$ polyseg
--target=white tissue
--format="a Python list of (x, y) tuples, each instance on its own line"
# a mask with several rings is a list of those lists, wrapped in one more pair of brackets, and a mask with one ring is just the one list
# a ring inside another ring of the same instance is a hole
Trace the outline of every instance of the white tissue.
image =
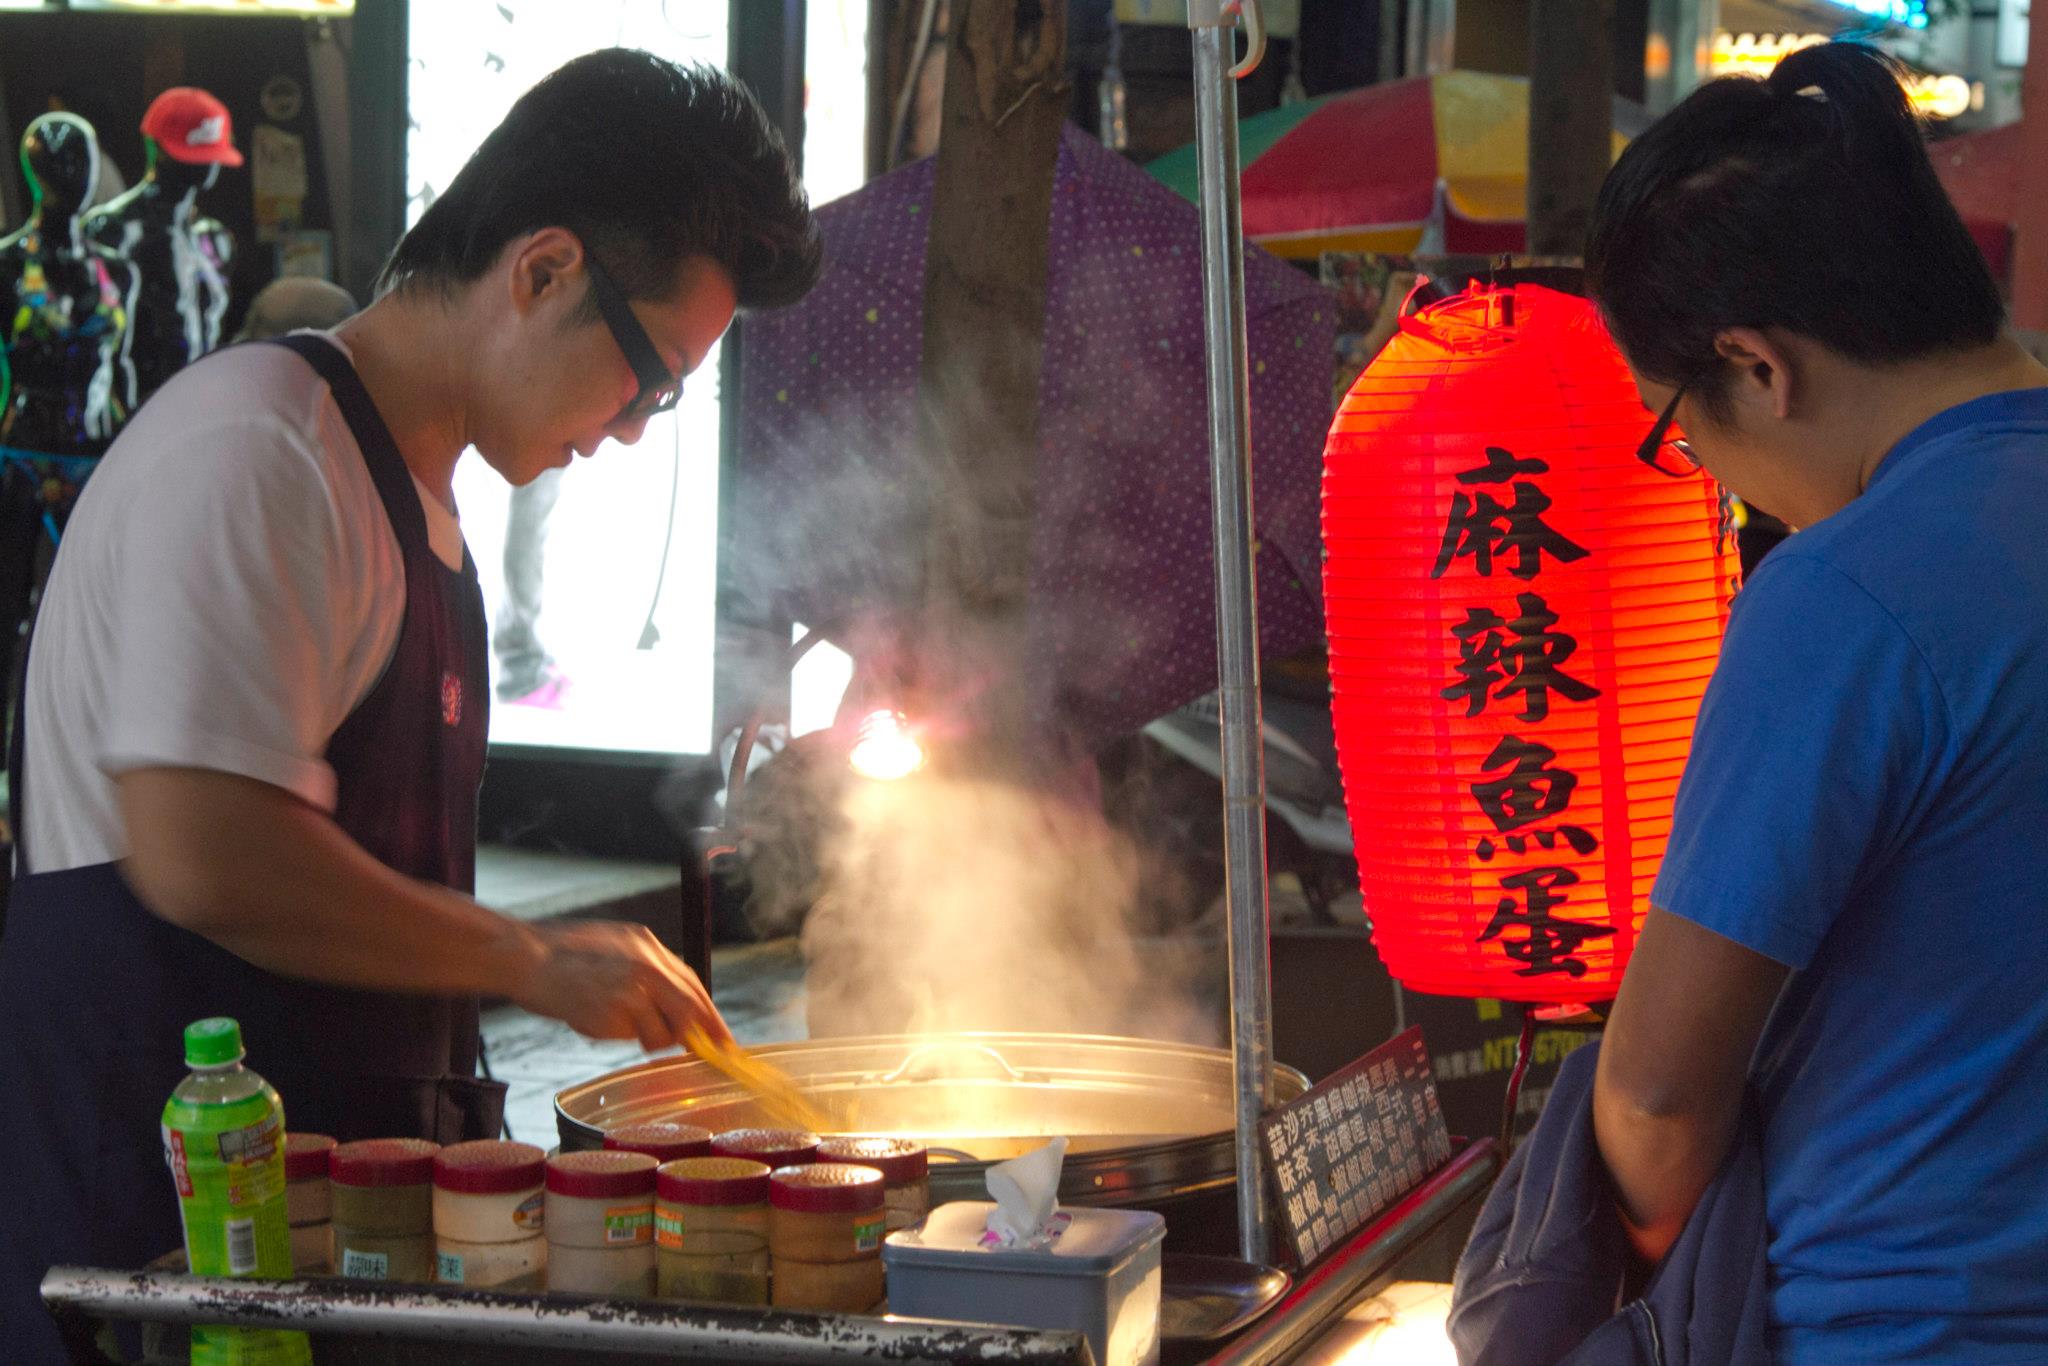
[(989, 1237), (983, 1241), (1004, 1248), (1042, 1246), (1056, 1236), (1055, 1219), (1060, 1178), (1068, 1140), (1059, 1136), (1040, 1149), (992, 1166), (985, 1175), (987, 1190), (997, 1206), (985, 1222)]

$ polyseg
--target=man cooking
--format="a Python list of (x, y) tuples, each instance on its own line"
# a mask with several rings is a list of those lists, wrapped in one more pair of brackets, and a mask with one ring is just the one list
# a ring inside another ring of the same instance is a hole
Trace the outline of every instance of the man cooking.
[(503, 1088), (476, 1078), (478, 996), (502, 997), (590, 1034), (667, 1047), (692, 1023), (725, 1033), (701, 982), (640, 926), (523, 926), (472, 901), (476, 801), (490, 705), (484, 613), (451, 496), (455, 462), (468, 447), (516, 486), (614, 439), (630, 445), (669, 406), (740, 307), (784, 305), (808, 291), (820, 268), (818, 236), (787, 152), (753, 99), (726, 75), (616, 48), (574, 60), (525, 95), (394, 251), (377, 302), (333, 331), (232, 348), (185, 370), (143, 408), (105, 459), (70, 522), (32, 638), (16, 786), (16, 877), (0, 947), (0, 1152), (16, 1201), (0, 1230), (0, 1339), (10, 1364), (63, 1359), (35, 1286), (51, 1263), (134, 1267), (181, 1245), (176, 1200), (158, 1148), (157, 1113), (180, 1076), (183, 1025), (212, 1014), (241, 1020), (253, 1067), (278, 1087), (291, 1127), (343, 1138), (407, 1134), (448, 1142), (497, 1134)]
[(1934, 174), (1895, 71), (1868, 49), (1838, 42), (1793, 53), (1767, 79), (1712, 81), (1633, 143), (1602, 188), (1587, 258), (1597, 297), (1657, 422), (1644, 446), (1653, 455), (1674, 415), (1709, 474), (1800, 530), (1764, 560), (1737, 601), (1677, 799), (1671, 839), (1598, 1061), (1593, 1120), (1632, 1243), (1652, 1263), (1672, 1246), (1729, 1149), (1752, 1086), (1760, 1125), (1771, 1355), (1781, 1366), (2048, 1362), (2048, 949), (2041, 875), (2048, 839), (2048, 374), (2007, 334), (1997, 289)]

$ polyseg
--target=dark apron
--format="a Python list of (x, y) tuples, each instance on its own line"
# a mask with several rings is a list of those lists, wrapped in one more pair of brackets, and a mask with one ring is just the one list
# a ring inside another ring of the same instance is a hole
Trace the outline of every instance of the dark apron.
[[(0, 1219), (0, 1359), (11, 1365), (64, 1359), (35, 1291), (43, 1269), (58, 1262), (131, 1269), (181, 1246), (181, 1226), (157, 1127), (162, 1106), (184, 1075), (181, 1038), (186, 1023), (215, 1014), (239, 1019), (252, 1066), (281, 1092), (289, 1128), (347, 1139), (404, 1135), (449, 1142), (497, 1135), (505, 1088), (477, 1078), (478, 1006), (475, 998), (436, 998), (344, 989), (271, 974), (148, 912), (111, 864), (15, 878), (0, 940), (0, 1170), (7, 1173), (11, 1211)], [(332, 737), (325, 756), (338, 777), (336, 823), (377, 859), (401, 874), (473, 891), (477, 794), (485, 756), (489, 700), (486, 622), (473, 561), (453, 573), (433, 554), (417, 490), (387, 428), (342, 352), (317, 337), (282, 339), (326, 379), (367, 463), (404, 558), (407, 603), (396, 650), (378, 683)], [(22, 727), (17, 719), (13, 795), (17, 835), (25, 799)]]

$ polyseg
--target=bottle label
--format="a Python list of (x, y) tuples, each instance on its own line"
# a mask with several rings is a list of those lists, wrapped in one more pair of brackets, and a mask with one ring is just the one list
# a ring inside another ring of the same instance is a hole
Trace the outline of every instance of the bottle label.
[(648, 1243), (653, 1237), (654, 1216), (652, 1210), (646, 1207), (607, 1208), (604, 1215), (605, 1241), (607, 1245), (638, 1245)]
[(341, 1273), (344, 1278), (354, 1278), (384, 1280), (389, 1278), (389, 1256), (383, 1253), (371, 1253), (344, 1248), (341, 1265)]
[(519, 1205), (513, 1213), (513, 1222), (519, 1229), (531, 1232), (544, 1230), (545, 1199), (542, 1193), (537, 1192)]
[(188, 1264), (194, 1274), (288, 1278), (292, 1273), (284, 1165), (282, 1116), (272, 1093), (213, 1107), (174, 1102), (166, 1108), (161, 1134), (168, 1170), (178, 1193)]
[(226, 1220), (225, 1230), (228, 1253), (230, 1275), (239, 1276), (254, 1275), (257, 1269), (258, 1261), (254, 1219), (240, 1218)]
[(658, 1246), (679, 1251), (683, 1244), (683, 1221), (679, 1212), (664, 1208), (657, 1211), (654, 1222), (655, 1240)]
[(442, 1252), (437, 1254), (436, 1262), (437, 1280), (443, 1283), (460, 1284), (464, 1282), (465, 1267), (463, 1258), (459, 1255)]
[(886, 1220), (882, 1217), (876, 1217), (873, 1222), (857, 1223), (854, 1227), (856, 1252), (864, 1254), (875, 1251), (881, 1246)]

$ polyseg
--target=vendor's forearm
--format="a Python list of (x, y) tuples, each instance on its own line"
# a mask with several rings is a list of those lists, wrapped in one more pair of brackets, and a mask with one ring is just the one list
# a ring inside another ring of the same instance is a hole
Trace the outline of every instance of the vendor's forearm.
[(1595, 1087), (1594, 1114), (1598, 1145), (1614, 1183), (1619, 1209), (1635, 1250), (1652, 1264), (1662, 1259), (1680, 1233), (1724, 1159), (1733, 1136), (1737, 1111), (1733, 1105), (1655, 1113), (1616, 1093), (1611, 1085)]
[(276, 787), (233, 775), (193, 769), (148, 769), (122, 774), (117, 782), (131, 851), (122, 868), (141, 900), (155, 913), (270, 971), (346, 985), (394, 991), (508, 994), (541, 954), (532, 931), (455, 892), (403, 876), (375, 860), (324, 814)]

